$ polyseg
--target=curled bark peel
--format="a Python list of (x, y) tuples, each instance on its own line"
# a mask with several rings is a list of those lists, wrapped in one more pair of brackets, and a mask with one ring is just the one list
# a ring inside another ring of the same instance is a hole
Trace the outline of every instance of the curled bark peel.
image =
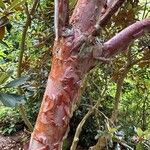
[[(123, 50), (121, 45), (127, 45), (134, 39), (142, 35), (146, 28), (149, 32), (149, 27), (150, 21), (149, 19), (136, 23), (127, 28), (104, 44), (104, 46), (98, 51), (98, 47), (95, 46), (94, 43), (90, 43), (92, 48), (97, 50), (93, 55), (93, 51), (87, 51), (87, 54), (83, 56), (79, 56), (80, 51), (82, 46), (85, 51), (83, 43), (87, 42), (89, 37), (93, 32), (94, 27), (99, 20), (104, 3), (100, 0), (78, 0), (76, 7), (70, 20), (70, 24), (73, 28), (73, 32), (71, 35), (63, 36), (58, 33), (58, 37), (54, 44), (52, 64), (51, 71), (49, 75), (45, 92), (41, 106), (40, 110), (32, 136), (30, 142), (29, 150), (61, 150), (63, 140), (69, 128), (68, 126), (76, 102), (80, 94), (81, 82), (85, 75), (89, 70), (95, 66), (95, 59), (93, 56), (97, 55), (99, 57), (110, 57), (114, 54), (119, 50)], [(58, 23), (57, 25), (61, 32), (62, 28), (66, 26), (67, 19), (68, 1), (66, 0), (59, 0), (58, 6), (59, 12), (58, 17), (57, 15)], [(61, 23), (59, 16), (64, 17)], [(62, 14), (65, 12), (67, 14)]]

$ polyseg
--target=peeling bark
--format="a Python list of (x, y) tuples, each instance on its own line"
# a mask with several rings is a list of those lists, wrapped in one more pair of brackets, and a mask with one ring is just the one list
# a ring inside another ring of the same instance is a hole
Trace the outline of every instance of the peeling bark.
[[(91, 36), (91, 35), (95, 29), (95, 25), (99, 22), (101, 14), (102, 9), (105, 3), (101, 0), (78, 0), (77, 4), (70, 20), (70, 24), (68, 25), (72, 27), (72, 30), (71, 34), (63, 34), (55, 41), (53, 51), (53, 55), (51, 71), (49, 75), (45, 92), (43, 99), (38, 117), (36, 123), (31, 139), (30, 143), (29, 150), (61, 150), (63, 140), (67, 134), (67, 132), (69, 129), (69, 122), (75, 107), (76, 100), (77, 100), (80, 94), (81, 83), (84, 76), (90, 69), (94, 67), (96, 63), (96, 59), (93, 54), (96, 48), (97, 53), (96, 53), (98, 57), (110, 57), (120, 50), (123, 42), (127, 46), (131, 41), (144, 33), (145, 32), (140, 33), (138, 31), (143, 31), (143, 27), (144, 28), (149, 30), (150, 19), (146, 20), (136, 23), (124, 30), (113, 38), (108, 41), (109, 42), (104, 43), (103, 47), (98, 50), (99, 46), (95, 45), (94, 40), (96, 38)], [(79, 55), (82, 48), (85, 53), (86, 48), (89, 43), (91, 49), (85, 55), (81, 56)], [(67, 31), (68, 27), (64, 22), (60, 25)], [(68, 9), (65, 4), (63, 11), (69, 10)], [(58, 2), (68, 2), (64, 0)], [(59, 15), (63, 14), (63, 12), (58, 14)], [(66, 15), (63, 17), (67, 18)], [(138, 35), (135, 33), (139, 33)], [(91, 40), (92, 42), (88, 42)], [(60, 12), (60, 6), (59, 9)], [(92, 37), (92, 40), (90, 38)]]
[[(71, 19), (70, 20), (70, 24), (73, 26), (74, 34), (70, 36), (70, 35), (66, 37), (62, 37), (59, 41), (54, 43), (53, 55), (52, 66), (51, 71), (49, 75), (46, 89), (41, 106), (40, 110), (32, 136), (30, 143), (29, 150), (37, 150), (41, 149), (46, 150), (57, 150), (61, 149), (63, 139), (67, 133), (69, 121), (72, 115), (73, 110), (75, 103), (75, 101), (78, 97), (80, 93), (81, 82), (83, 77), (86, 72), (91, 66), (84, 63), (84, 62), (78, 55), (80, 47), (72, 50), (72, 49), (78, 40), (81, 40), (81, 36), (86, 32), (89, 32), (90, 28), (95, 25), (100, 12), (99, 6), (101, 7), (99, 0), (92, 1), (86, 0), (79, 0)], [(87, 10), (93, 9), (96, 10), (92, 13)], [(77, 10), (79, 6), (82, 11)], [(88, 55), (88, 59), (93, 55)], [(92, 20), (87, 22), (86, 20)]]
[(66, 40), (62, 39), (58, 45), (56, 42), (54, 47), (53, 54), (53, 58), (51, 72), (49, 75), (46, 89), (41, 107), (37, 121), (34, 131), (32, 135), (34, 141), (38, 141), (40, 144), (36, 148), (34, 144), (30, 149), (33, 150), (38, 148), (44, 145), (46, 146), (48, 150), (51, 149), (57, 149), (55, 150), (61, 149), (62, 140), (68, 129), (69, 119), (71, 118), (72, 114), (72, 109), (74, 106), (75, 100), (78, 96), (80, 88), (81, 81), (82, 75), (79, 71), (78, 68), (79, 64), (78, 63), (77, 58), (70, 56), (69, 46), (67, 46)]

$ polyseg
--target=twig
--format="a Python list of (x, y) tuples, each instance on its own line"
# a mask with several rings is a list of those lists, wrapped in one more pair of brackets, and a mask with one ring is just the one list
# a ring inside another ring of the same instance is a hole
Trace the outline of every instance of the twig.
[[(79, 139), (80, 134), (82, 130), (82, 128), (84, 124), (89, 117), (99, 105), (101, 99), (99, 99), (95, 105), (91, 108), (89, 110), (85, 116), (83, 118), (80, 123), (79, 123), (75, 133), (74, 137), (70, 150), (76, 150), (76, 149)], [(104, 98), (103, 97), (106, 91), (105, 88), (102, 92), (100, 97)]]
[(146, 10), (147, 3), (148, 5), (147, 0), (146, 1), (144, 7), (144, 12), (143, 13), (142, 18), (143, 20), (145, 15), (147, 8)]
[(76, 149), (79, 139), (80, 134), (82, 130), (82, 128), (85, 122), (93, 112), (94, 110), (95, 109), (91, 108), (84, 117), (79, 124), (76, 130), (76, 132), (71, 146), (70, 150), (76, 150)]
[(127, 63), (125, 67), (124, 66), (124, 71), (122, 72), (120, 77), (119, 78), (117, 82), (117, 87), (115, 95), (115, 100), (113, 109), (111, 117), (110, 121), (111, 120), (114, 124), (116, 120), (118, 115), (118, 110), (120, 99), (121, 94), (122, 90), (123, 83), (125, 78), (132, 67), (137, 64), (141, 61), (144, 60), (144, 57), (138, 59), (133, 61), (131, 57), (131, 50), (129, 50), (128, 53)]
[[(23, 56), (25, 49), (25, 44), (26, 40), (27, 32), (32, 20), (31, 18), (31, 14), (33, 15), (35, 13), (37, 5), (38, 5), (39, 1), (40, 0), (35, 0), (33, 6), (31, 10), (31, 12), (29, 12), (28, 7), (27, 1), (25, 4), (25, 12), (27, 16), (27, 17), (23, 30), (22, 34), (22, 38), (20, 46), (20, 51), (18, 64), (17, 77), (17, 78), (21, 77), (22, 70), (21, 70), (23, 58)], [(33, 126), (32, 125), (27, 117), (27, 115), (24, 107), (23, 104), (20, 104), (19, 107), (19, 111), (23, 120), (31, 132), (33, 130)], [(18, 91), (21, 95), (21, 90), (19, 86)]]
[(21, 69), (22, 65), (23, 56), (25, 49), (25, 44), (26, 38), (28, 27), (29, 27), (31, 23), (31, 20), (28, 10), (27, 6), (28, 7), (26, 2), (25, 6), (25, 10), (27, 17), (27, 19), (24, 26), (22, 34), (22, 38), (20, 46), (20, 51), (18, 65), (17, 76), (18, 78), (21, 77), (21, 71), (22, 73)]

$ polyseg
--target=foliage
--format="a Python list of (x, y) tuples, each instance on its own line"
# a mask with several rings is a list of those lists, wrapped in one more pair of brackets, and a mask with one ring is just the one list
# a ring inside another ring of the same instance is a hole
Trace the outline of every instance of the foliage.
[(12, 134), (22, 129), (23, 129), (23, 125), (24, 125), (20, 118), (19, 112), (18, 114), (14, 109), (2, 106), (0, 106), (0, 133), (4, 134), (5, 135)]
[(23, 84), (27, 81), (28, 77), (22, 77), (17, 79), (11, 80), (13, 81), (7, 82), (7, 81), (12, 74), (12, 72), (0, 72), (0, 91), (1, 89), (0, 94), (0, 101), (6, 106), (10, 107), (14, 107), (20, 104), (21, 102), (22, 104), (25, 98), (24, 97), (24, 96), (19, 95), (12, 93), (3, 93), (2, 91), (5, 89), (6, 92), (6, 89), (11, 88), (13, 88), (19, 86)]
[(108, 141), (107, 144), (109, 145), (107, 145), (110, 150), (113, 149), (111, 150), (128, 149), (134, 150), (132, 149), (141, 150), (149, 150), (150, 146), (150, 134), (149, 130), (144, 131), (143, 132), (141, 128), (137, 128), (133, 126), (132, 128), (131, 126), (127, 128), (118, 127), (114, 128), (107, 128), (107, 130), (99, 131), (96, 137), (97, 138), (105, 136)]

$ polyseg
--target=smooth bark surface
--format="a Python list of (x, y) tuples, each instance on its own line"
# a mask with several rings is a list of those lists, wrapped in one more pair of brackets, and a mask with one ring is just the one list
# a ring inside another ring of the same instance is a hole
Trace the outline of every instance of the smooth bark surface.
[[(80, 94), (81, 83), (84, 76), (89, 70), (95, 66), (96, 62), (96, 58), (105, 57), (110, 57), (115, 54), (119, 51), (123, 50), (134, 39), (144, 34), (145, 31), (149, 31), (150, 25), (150, 19), (135, 23), (111, 39), (102, 46), (98, 45), (95, 45), (95, 37), (92, 37), (91, 35), (95, 29), (95, 25), (100, 22), (100, 16), (102, 16), (102, 9), (105, 5), (104, 1), (98, 0), (78, 0), (78, 1), (70, 21), (71, 31), (66, 24), (66, 19), (64, 23), (61, 24), (62, 28), (59, 32), (58, 38), (54, 43), (52, 64), (51, 71), (48, 78), (47, 85), (43, 99), (38, 117), (36, 123), (31, 139), (30, 143), (29, 150), (61, 150), (63, 140), (69, 129), (69, 122), (73, 112), (75, 105), (76, 101)], [(63, 5), (65, 6), (64, 11), (68, 10), (67, 5)], [(84, 55), (80, 55), (82, 50), (85, 52)], [(58, 2), (68, 2), (62, 0)], [(65, 18), (67, 19), (67, 14), (65, 14)], [(68, 30), (72, 32), (68, 34)], [(90, 50), (86, 51), (90, 46)], [(111, 13), (110, 17), (113, 15)], [(122, 48), (122, 44), (124, 45)]]

